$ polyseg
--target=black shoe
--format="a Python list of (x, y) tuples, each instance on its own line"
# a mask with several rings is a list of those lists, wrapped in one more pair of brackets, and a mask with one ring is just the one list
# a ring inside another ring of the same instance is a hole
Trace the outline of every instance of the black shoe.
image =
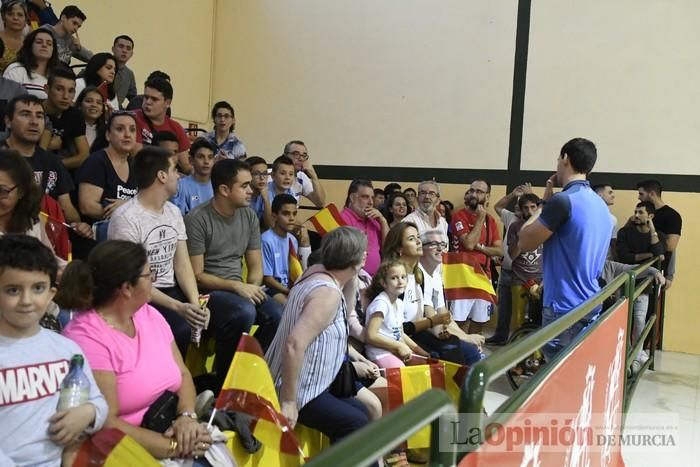
[(505, 339), (495, 336), (491, 336), (493, 337), (490, 337), (485, 340), (485, 344), (489, 345), (502, 346), (507, 344), (507, 339)]

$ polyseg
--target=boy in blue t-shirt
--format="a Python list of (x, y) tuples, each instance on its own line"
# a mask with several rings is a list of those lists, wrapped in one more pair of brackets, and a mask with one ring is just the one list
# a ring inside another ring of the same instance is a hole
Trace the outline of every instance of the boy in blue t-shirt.
[(171, 200), (181, 211), (183, 216), (197, 206), (207, 201), (213, 197), (213, 188), (211, 184), (211, 172), (215, 159), (216, 148), (207, 140), (203, 138), (197, 138), (192, 144), (189, 150), (190, 158), (190, 162), (193, 168), (193, 174), (178, 179), (178, 190)]
[(0, 389), (0, 465), (35, 465), (45, 467), (58, 467), (63, 463), (70, 466), (78, 450), (81, 434), (99, 431), (106, 419), (108, 407), (84, 358), (83, 373), (91, 381), (87, 402), (66, 410), (57, 411), (61, 383), (69, 371), (69, 363), (74, 355), (85, 355), (74, 342), (52, 331), (42, 328), (39, 323), (55, 293), (57, 266), (53, 252), (36, 238), (22, 235), (11, 234), (0, 237)]
[(295, 197), (286, 193), (275, 196), (271, 207), (273, 223), (273, 227), (262, 234), (263, 278), (263, 283), (267, 288), (267, 292), (278, 302), (282, 304), (286, 303), (289, 290), (295, 280), (293, 267), (290, 267), (290, 249), (294, 251), (302, 268), (305, 268), (306, 261), (311, 251), (307, 229), (296, 223), (297, 209), (297, 203)]

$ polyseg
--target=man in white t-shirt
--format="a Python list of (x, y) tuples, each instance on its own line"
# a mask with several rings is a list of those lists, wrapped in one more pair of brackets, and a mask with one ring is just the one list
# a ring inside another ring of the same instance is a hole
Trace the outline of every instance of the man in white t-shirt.
[(401, 222), (412, 222), (417, 226), (419, 235), (429, 230), (439, 229), (447, 239), (448, 226), (444, 216), (443, 218), (437, 209), (440, 199), (440, 190), (437, 181), (422, 181), (418, 186), (417, 203), (417, 209), (403, 218)]
[(151, 299), (152, 304), (161, 312), (172, 328), (177, 345), (184, 358), (190, 341), (192, 327), (202, 327), (206, 321), (206, 314), (199, 305), (199, 294), (195, 277), (189, 258), (185, 225), (179, 208), (168, 201), (176, 192), (179, 175), (177, 171), (177, 156), (163, 148), (148, 146), (139, 152), (135, 158), (133, 170), (139, 190), (138, 194), (115, 211), (109, 223), (108, 238), (126, 240), (143, 244), (146, 249), (151, 269), (156, 273)]
[(294, 140), (287, 143), (284, 148), (284, 155), (292, 159), (296, 172), (296, 176), (291, 188), (298, 203), (301, 196), (307, 197), (316, 207), (324, 207), (326, 202), (326, 196), (325, 191), (311, 162), (309, 156), (305, 143), (299, 140)]

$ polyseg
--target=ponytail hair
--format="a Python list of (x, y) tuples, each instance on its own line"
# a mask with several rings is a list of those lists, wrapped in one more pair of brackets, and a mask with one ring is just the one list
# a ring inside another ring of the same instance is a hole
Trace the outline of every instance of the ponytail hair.
[(142, 245), (128, 241), (118, 240), (109, 240), (99, 244), (90, 252), (87, 261), (75, 260), (68, 264), (62, 276), (60, 286), (54, 300), (60, 307), (69, 309), (84, 310), (101, 306), (112, 300), (117, 290), (125, 283), (136, 284), (141, 277), (143, 269), (147, 262), (146, 252)]
[(384, 291), (384, 287), (383, 283), (386, 283), (386, 280), (389, 270), (394, 267), (400, 266), (408, 273), (406, 265), (402, 262), (396, 259), (390, 259), (381, 263), (373, 277), (371, 283), (364, 292), (366, 297), (370, 302), (376, 298), (380, 293)]

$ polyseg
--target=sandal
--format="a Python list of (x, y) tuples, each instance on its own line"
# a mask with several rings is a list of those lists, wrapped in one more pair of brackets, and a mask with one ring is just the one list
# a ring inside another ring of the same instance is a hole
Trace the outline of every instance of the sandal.
[(383, 460), (386, 467), (411, 467), (407, 459), (405, 451), (400, 451), (398, 452), (393, 452), (384, 456)]

